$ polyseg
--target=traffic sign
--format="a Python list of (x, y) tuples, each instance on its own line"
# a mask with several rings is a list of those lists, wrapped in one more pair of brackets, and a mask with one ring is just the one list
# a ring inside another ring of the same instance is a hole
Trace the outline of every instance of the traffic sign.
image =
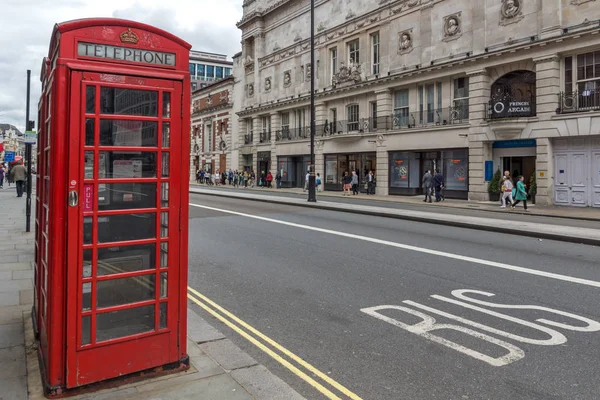
[(26, 131), (25, 134), (24, 143), (27, 144), (36, 144), (37, 142), (37, 133), (34, 131)]
[(6, 151), (4, 154), (4, 161), (7, 162), (13, 162), (15, 159), (15, 152), (10, 152)]

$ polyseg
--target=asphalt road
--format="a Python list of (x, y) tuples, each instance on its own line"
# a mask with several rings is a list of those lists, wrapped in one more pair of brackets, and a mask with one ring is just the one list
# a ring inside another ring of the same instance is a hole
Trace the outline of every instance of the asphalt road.
[[(365, 193), (358, 196), (352, 196), (348, 198), (325, 196), (319, 197), (322, 201), (379, 207), (437, 213), (443, 215), (449, 214), (488, 218), (501, 218), (509, 220), (518, 220), (528, 222), (544, 223), (558, 225), (597, 229), (599, 225), (599, 221), (593, 221), (581, 219), (570, 219), (551, 216), (545, 216), (525, 214), (520, 209), (515, 212), (511, 212), (507, 210), (504, 212), (494, 212), (478, 208), (479, 206), (475, 204), (467, 204), (467, 207), (474, 207), (472, 208), (462, 208), (439, 206), (434, 203), (430, 204), (416, 204), (385, 201), (369, 198)], [(277, 197), (296, 198), (306, 198), (306, 193), (285, 192), (285, 191), (278, 192), (254, 190), (236, 189), (208, 186), (203, 185), (198, 187), (204, 190), (217, 190), (231, 192), (267, 195)], [(498, 205), (498, 210), (501, 210)]]
[[(600, 248), (421, 223), (192, 194), (190, 203), (298, 224), (293, 226), (191, 206), (189, 285), (275, 340), (364, 399), (598, 399), (600, 395), (600, 307)], [(196, 306), (195, 310), (242, 348), (309, 399), (323, 399), (322, 395), (253, 345)], [(493, 297), (478, 293), (454, 292), (461, 289), (493, 293)], [(538, 306), (514, 308), (498, 307), (493, 304)], [(586, 283), (573, 283), (571, 277), (586, 279)], [(394, 306), (379, 310), (364, 310), (383, 305)], [(351, 238), (339, 234), (359, 235)]]

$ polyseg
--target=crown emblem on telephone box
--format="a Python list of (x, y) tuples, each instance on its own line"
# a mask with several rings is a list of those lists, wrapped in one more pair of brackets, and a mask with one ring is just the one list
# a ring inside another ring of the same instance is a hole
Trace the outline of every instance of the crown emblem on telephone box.
[(126, 43), (137, 44), (137, 43), (139, 39), (138, 35), (131, 30), (131, 28), (128, 28), (128, 29), (120, 34), (120, 39), (122, 43)]

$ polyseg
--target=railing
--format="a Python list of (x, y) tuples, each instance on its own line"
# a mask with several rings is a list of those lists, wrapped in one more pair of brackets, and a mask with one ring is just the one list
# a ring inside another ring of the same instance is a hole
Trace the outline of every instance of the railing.
[(259, 139), (260, 143), (267, 143), (271, 141), (271, 131), (269, 130), (265, 130), (260, 133), (260, 137)]
[(596, 111), (600, 111), (600, 90), (583, 90), (585, 91), (565, 92), (561, 92), (559, 95), (559, 108), (557, 109), (557, 113), (562, 114), (575, 112)]
[(526, 117), (532, 117), (536, 115), (536, 99), (534, 95), (529, 97), (508, 97), (490, 101), (488, 105), (487, 120), (491, 120)]
[(253, 142), (253, 133), (248, 134), (244, 135), (244, 144), (247, 145), (252, 144)]
[(292, 128), (283, 127), (282, 129), (276, 131), (276, 141), (297, 140), (306, 139), (310, 138), (310, 127)]

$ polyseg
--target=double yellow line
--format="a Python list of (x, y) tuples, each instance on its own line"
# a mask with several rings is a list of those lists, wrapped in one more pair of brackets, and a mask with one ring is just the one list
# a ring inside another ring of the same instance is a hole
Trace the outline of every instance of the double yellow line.
[[(192, 288), (188, 286), (188, 298), (225, 324), (289, 370), (312, 386), (329, 399), (335, 399), (340, 400), (344, 398), (348, 398), (354, 400), (362, 400), (359, 396), (354, 393), (290, 351), (278, 343), (235, 316), (208, 298)], [(302, 371), (299, 367), (304, 368), (345, 396), (341, 397)], [(281, 355), (284, 355), (297, 364), (297, 366), (293, 364)]]

